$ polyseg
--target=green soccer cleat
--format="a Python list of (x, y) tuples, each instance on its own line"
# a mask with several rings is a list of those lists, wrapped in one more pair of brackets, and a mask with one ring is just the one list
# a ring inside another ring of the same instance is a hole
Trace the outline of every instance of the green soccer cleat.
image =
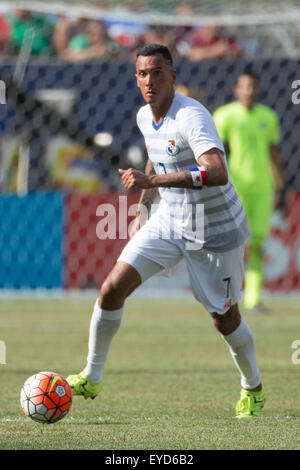
[(69, 375), (66, 379), (70, 386), (72, 390), (73, 395), (82, 395), (86, 399), (90, 398), (93, 399), (98, 395), (102, 387), (102, 381), (96, 384), (92, 382), (85, 372), (80, 372), (79, 374)]
[(237, 403), (236, 408), (236, 417), (241, 418), (256, 417), (260, 416), (260, 412), (264, 405), (266, 400), (266, 393), (263, 387), (261, 391), (251, 391), (243, 389), (241, 390), (241, 394), (240, 399)]

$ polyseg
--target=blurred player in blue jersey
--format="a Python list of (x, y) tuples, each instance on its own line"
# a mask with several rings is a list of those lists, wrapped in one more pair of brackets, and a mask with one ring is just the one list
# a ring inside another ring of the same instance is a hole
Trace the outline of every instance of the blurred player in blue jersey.
[[(75, 395), (93, 398), (98, 394), (101, 388), (105, 363), (111, 342), (121, 323), (125, 300), (139, 285), (158, 272), (170, 269), (181, 260), (185, 260), (194, 297), (210, 312), (215, 326), (226, 342), (241, 376), (241, 395), (236, 407), (236, 416), (241, 417), (259, 416), (266, 397), (257, 363), (253, 334), (239, 312), (238, 304), (241, 294), (244, 272), (243, 255), (249, 231), (244, 210), (229, 177), (222, 143), (218, 135), (211, 115), (198, 101), (175, 92), (176, 73), (169, 50), (161, 45), (151, 44), (142, 47), (137, 53), (136, 70), (137, 84), (146, 103), (137, 113), (137, 123), (144, 137), (149, 158), (144, 173), (134, 169), (119, 170), (126, 189), (142, 189), (136, 218), (131, 230), (131, 238), (101, 288), (99, 297), (95, 304), (90, 326), (89, 349), (86, 367), (81, 373), (67, 377)], [(159, 191), (160, 198), (159, 208), (144, 225), (140, 222), (146, 208), (150, 209)], [(204, 208), (204, 217), (199, 225), (203, 230), (197, 230), (197, 214), (202, 214), (200, 207)]]

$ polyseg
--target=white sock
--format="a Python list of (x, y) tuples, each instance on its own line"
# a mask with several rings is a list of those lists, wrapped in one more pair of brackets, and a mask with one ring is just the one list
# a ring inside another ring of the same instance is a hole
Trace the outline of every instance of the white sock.
[(93, 313), (90, 324), (89, 337), (89, 350), (87, 360), (87, 365), (84, 371), (94, 383), (99, 383), (103, 378), (105, 362), (113, 338), (120, 326), (123, 313), (123, 308), (111, 311), (101, 309), (98, 304), (98, 298), (95, 304)]
[(257, 365), (253, 333), (242, 317), (239, 327), (234, 332), (226, 336), (222, 335), (228, 346), (234, 361), (241, 375), (241, 384), (243, 388), (250, 389), (256, 388), (260, 384), (261, 380), (260, 372)]

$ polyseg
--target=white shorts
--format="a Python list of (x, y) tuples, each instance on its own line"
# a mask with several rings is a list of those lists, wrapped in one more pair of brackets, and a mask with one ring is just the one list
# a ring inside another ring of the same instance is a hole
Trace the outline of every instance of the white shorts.
[(229, 308), (240, 300), (242, 292), (244, 273), (244, 258), (245, 244), (228, 252), (213, 252), (203, 248), (196, 250), (187, 250), (185, 239), (166, 239), (160, 238), (156, 231), (157, 224), (151, 223), (151, 218), (134, 236), (124, 248), (118, 260), (129, 264), (137, 270), (143, 282), (164, 269), (168, 271), (184, 258), (194, 297), (210, 312), (215, 312), (223, 315)]

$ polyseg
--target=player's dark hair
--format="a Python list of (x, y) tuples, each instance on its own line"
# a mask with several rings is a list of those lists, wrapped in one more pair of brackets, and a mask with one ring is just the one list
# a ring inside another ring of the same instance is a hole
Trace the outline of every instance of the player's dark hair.
[(246, 68), (240, 73), (239, 74), (236, 80), (236, 84), (237, 83), (240, 77), (243, 76), (247, 76), (254, 80), (258, 85), (260, 82), (260, 76), (250, 68)]
[(171, 54), (169, 50), (166, 46), (158, 44), (153, 43), (151, 44), (143, 45), (137, 50), (136, 55), (136, 59), (140, 56), (152, 56), (157, 54), (161, 54), (164, 58), (165, 61), (168, 65), (173, 66), (173, 60)]

